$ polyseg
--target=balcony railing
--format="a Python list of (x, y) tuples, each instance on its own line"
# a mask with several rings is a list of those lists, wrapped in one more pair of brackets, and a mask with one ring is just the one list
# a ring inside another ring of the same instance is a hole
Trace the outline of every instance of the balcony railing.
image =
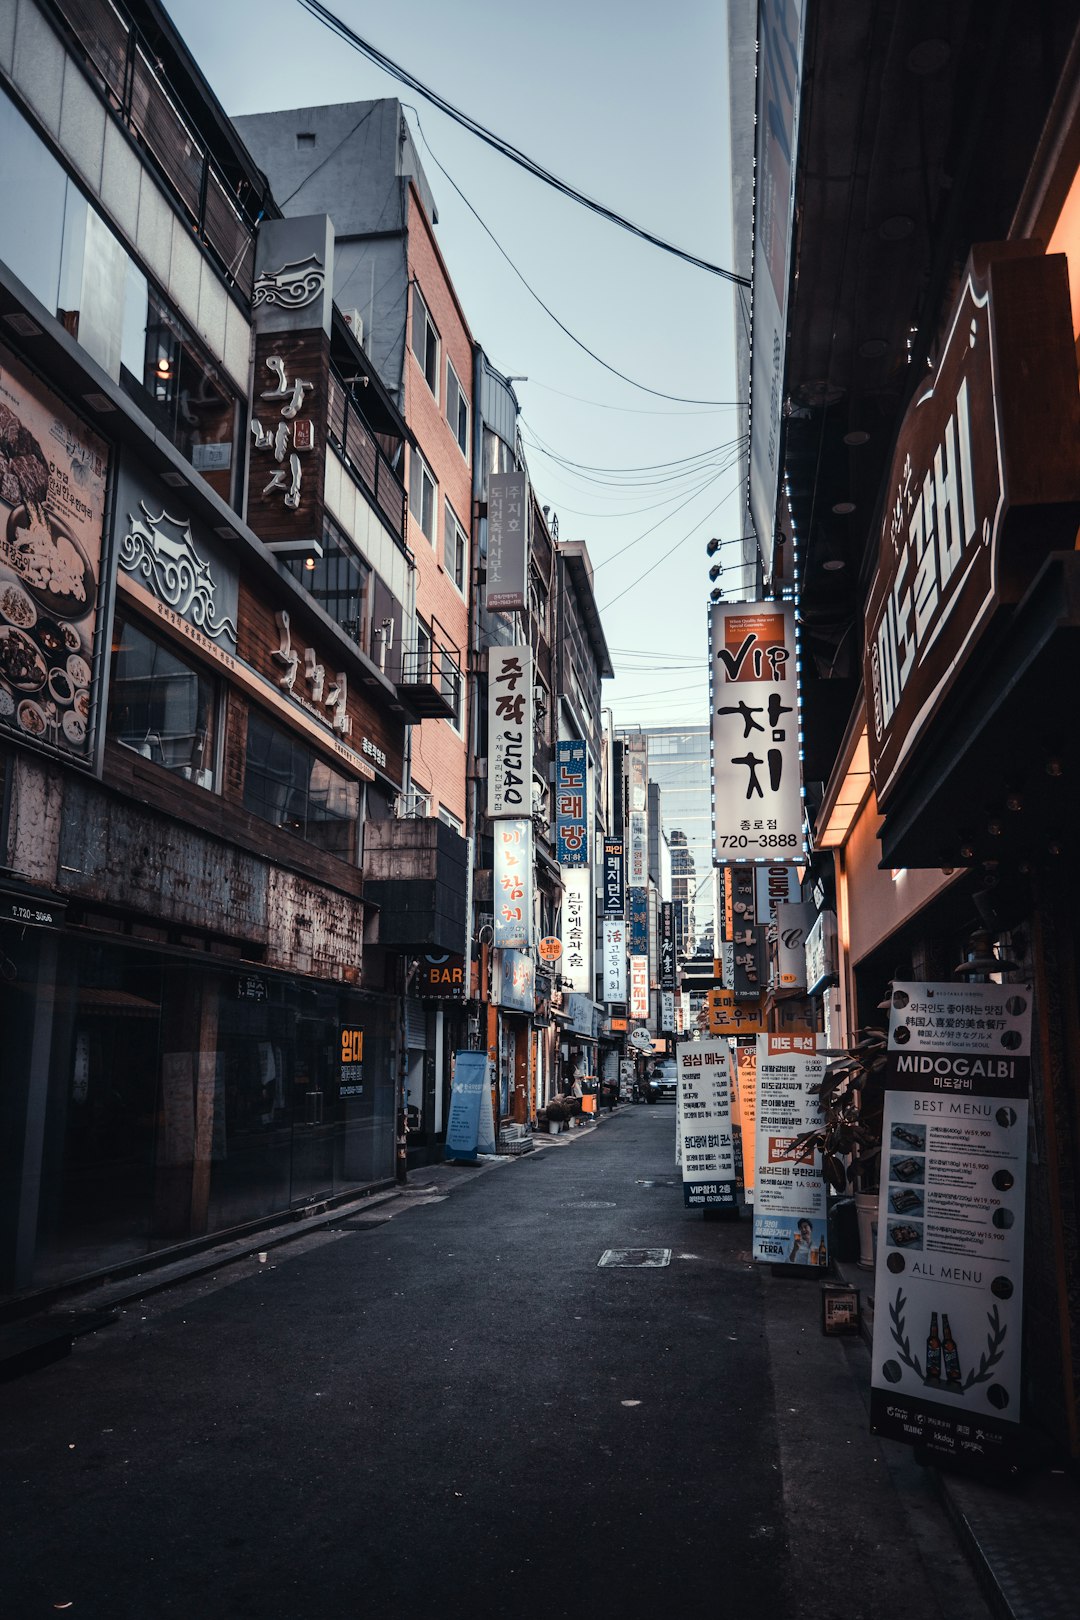
[(417, 644), (403, 649), (399, 692), (412, 709), (423, 718), (439, 718), (459, 720), (463, 691), (460, 651), (443, 636), (437, 623), (433, 623), (433, 638), (422, 637)]
[(176, 198), (224, 272), (246, 298), (250, 298), (253, 286), (255, 221), (234, 194), (227, 177), (196, 134), (196, 122), (184, 110), (154, 58), (152, 46), (141, 41), (135, 24), (122, 5), (111, 0), (55, 0), (55, 8), (67, 25), (72, 41), (101, 87), (115, 117), (132, 133)]
[(328, 399), (328, 435), (352, 474), (371, 497), (378, 512), (401, 546), (405, 545), (406, 506), (404, 485), (364, 420), (343, 378), (331, 369)]

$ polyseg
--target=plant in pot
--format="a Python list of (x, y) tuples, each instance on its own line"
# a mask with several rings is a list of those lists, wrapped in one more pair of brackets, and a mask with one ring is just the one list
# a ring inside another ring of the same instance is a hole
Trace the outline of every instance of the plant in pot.
[(887, 1034), (878, 1028), (856, 1032), (862, 1037), (829, 1065), (817, 1092), (822, 1106), (822, 1120), (792, 1143), (784, 1156), (803, 1157), (819, 1151), (825, 1183), (840, 1195), (849, 1190), (855, 1195), (860, 1235), (859, 1265), (869, 1266), (873, 1264), (872, 1221), (876, 1213), (882, 1139), (884, 1093), (881, 1079), (886, 1063)]

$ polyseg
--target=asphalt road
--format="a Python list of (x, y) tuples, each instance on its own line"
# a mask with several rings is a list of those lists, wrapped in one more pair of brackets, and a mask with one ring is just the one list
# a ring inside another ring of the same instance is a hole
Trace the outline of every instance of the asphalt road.
[[(715, 1222), (684, 1209), (674, 1161), (674, 1107), (624, 1108), (594, 1131), (560, 1138), (521, 1160), (413, 1174), (409, 1193), (330, 1228), (125, 1307), (120, 1322), (77, 1344), (72, 1357), (0, 1389), (1, 1620), (70, 1614), (74, 1620), (424, 1620), (753, 1615), (871, 1620), (895, 1611), (983, 1620), (983, 1608), (920, 1474), (897, 1447), (890, 1456), (866, 1433), (864, 1352), (820, 1334), (818, 1289), (810, 1279), (770, 1277), (749, 1262), (749, 1221)], [(666, 1265), (599, 1266), (610, 1249), (671, 1251)]]

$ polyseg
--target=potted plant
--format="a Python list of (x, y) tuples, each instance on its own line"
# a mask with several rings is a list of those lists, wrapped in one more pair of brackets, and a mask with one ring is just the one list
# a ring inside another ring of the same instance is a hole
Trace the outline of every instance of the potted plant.
[(820, 1152), (824, 1181), (838, 1194), (849, 1190), (855, 1195), (860, 1241), (859, 1265), (870, 1267), (873, 1263), (873, 1223), (876, 1216), (884, 1097), (878, 1078), (886, 1065), (887, 1034), (878, 1028), (856, 1032), (862, 1037), (829, 1065), (817, 1091), (822, 1107), (822, 1121), (793, 1141), (785, 1156), (803, 1157), (812, 1152)]

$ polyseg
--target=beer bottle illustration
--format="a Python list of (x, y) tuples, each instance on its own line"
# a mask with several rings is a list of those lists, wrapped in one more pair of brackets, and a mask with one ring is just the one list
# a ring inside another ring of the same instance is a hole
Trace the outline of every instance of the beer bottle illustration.
[(926, 1346), (926, 1379), (931, 1380), (940, 1380), (941, 1372), (941, 1341), (939, 1337), (937, 1312), (932, 1312), (931, 1317), (929, 1334)]
[(822, 1235), (818, 1248), (817, 1255), (817, 1262), (818, 1266), (823, 1267), (827, 1265), (827, 1255), (826, 1244), (824, 1235)]
[(950, 1383), (960, 1384), (961, 1380), (961, 1372), (956, 1344), (952, 1336), (948, 1315), (943, 1315), (942, 1322), (943, 1337), (942, 1342), (942, 1350), (946, 1380)]

